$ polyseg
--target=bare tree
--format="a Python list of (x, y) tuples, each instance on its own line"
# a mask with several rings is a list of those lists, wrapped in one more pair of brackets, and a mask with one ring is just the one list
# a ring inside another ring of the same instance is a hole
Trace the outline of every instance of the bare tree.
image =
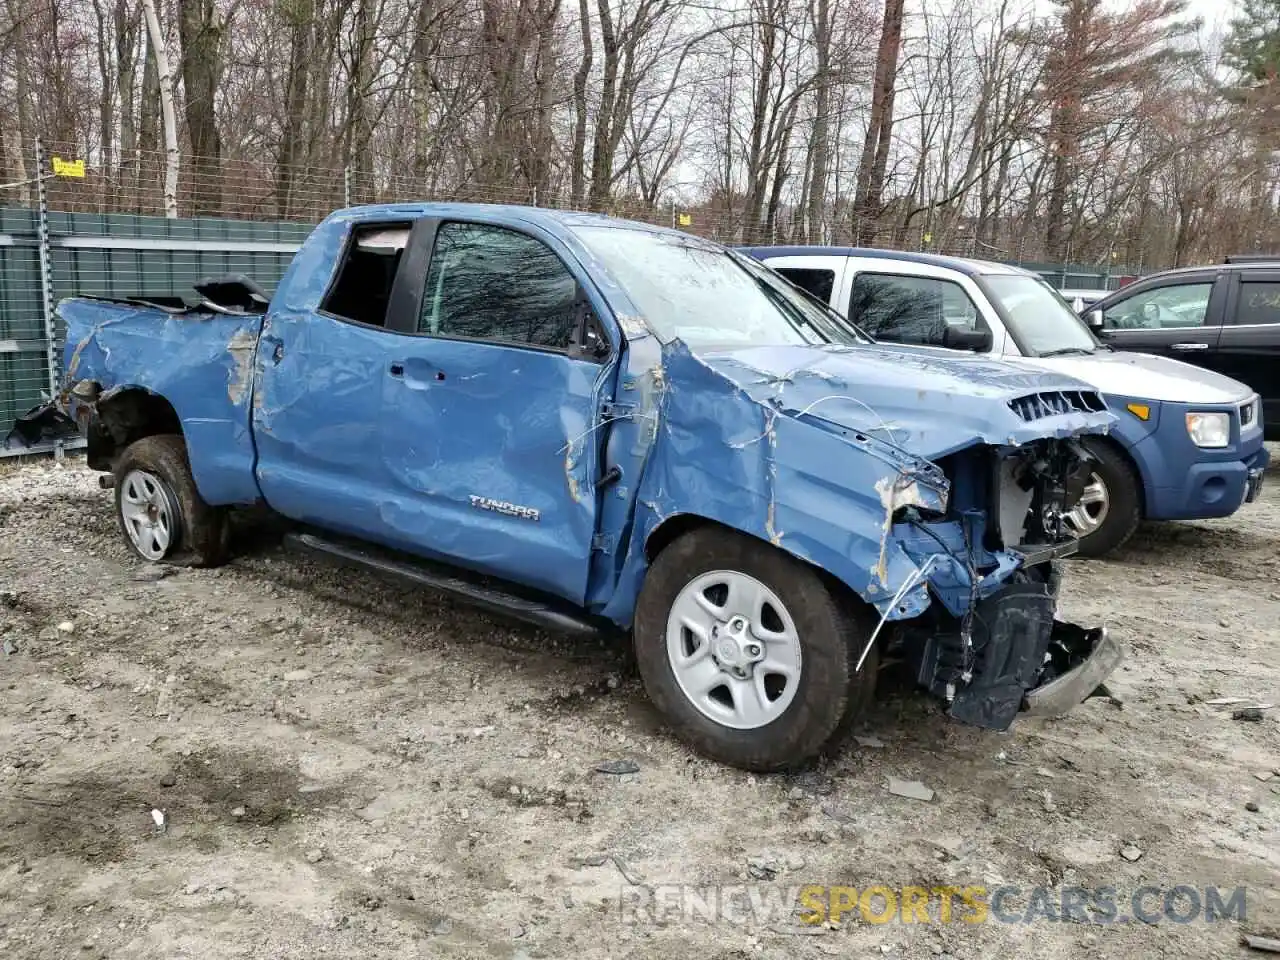
[(857, 243), (870, 243), (876, 235), (881, 209), (884, 180), (893, 133), (895, 92), (901, 51), (905, 0), (885, 0), (884, 17), (877, 56), (866, 136), (858, 169), (857, 188), (854, 205)]
[(178, 216), (177, 189), (180, 158), (171, 74), (165, 41), (156, 11), (155, 0), (142, 0), (147, 23), (151, 52), (155, 62), (163, 122), (166, 161), (164, 188), (164, 209), (167, 217), (174, 218)]

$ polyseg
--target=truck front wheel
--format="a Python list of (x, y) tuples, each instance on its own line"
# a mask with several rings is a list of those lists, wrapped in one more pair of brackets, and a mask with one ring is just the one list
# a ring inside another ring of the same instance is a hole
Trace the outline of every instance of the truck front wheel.
[(770, 771), (798, 765), (814, 757), (829, 741), (852, 706), (864, 706), (875, 681), (876, 663), (870, 657), (861, 671), (854, 670), (861, 648), (854, 620), (814, 569), (753, 537), (716, 527), (701, 527), (675, 540), (658, 555), (649, 570), (637, 604), (634, 633), (638, 665), (649, 697), (688, 745), (719, 762), (754, 771)]
[(225, 562), (228, 552), (228, 528), (225, 510), (209, 506), (200, 496), (191, 472), (184, 441), (181, 436), (166, 434), (142, 438), (129, 445), (113, 466), (115, 504), (118, 522), (132, 550), (144, 560), (196, 567), (215, 566)]

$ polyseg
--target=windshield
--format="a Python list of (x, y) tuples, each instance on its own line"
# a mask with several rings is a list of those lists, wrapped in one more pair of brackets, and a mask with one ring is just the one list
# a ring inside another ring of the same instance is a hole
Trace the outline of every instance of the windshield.
[(1047, 356), (1094, 353), (1098, 348), (1098, 342), (1083, 322), (1048, 283), (1036, 277), (1020, 275), (985, 275), (978, 278), (1023, 354), (1042, 357)]
[(833, 316), (763, 266), (699, 239), (618, 227), (578, 227), (574, 231), (594, 255), (603, 262), (660, 339), (666, 342), (676, 339), (697, 347), (773, 346), (843, 342), (857, 337), (853, 331), (842, 329)]

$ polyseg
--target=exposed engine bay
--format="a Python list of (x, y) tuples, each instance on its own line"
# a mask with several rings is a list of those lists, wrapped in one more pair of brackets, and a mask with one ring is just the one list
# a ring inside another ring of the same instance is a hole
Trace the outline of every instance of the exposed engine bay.
[(928, 566), (927, 587), (940, 600), (921, 617), (896, 624), (885, 652), (908, 663), (918, 684), (943, 699), (948, 714), (959, 721), (993, 729), (1006, 729), (1023, 709), (1042, 714), (1064, 712), (1091, 695), (1120, 660), (1120, 650), (1102, 628), (1090, 630), (1055, 619), (1064, 558), (1075, 552), (1076, 542), (1062, 518), (1077, 503), (1092, 473), (1092, 457), (1077, 440), (1045, 439), (1014, 448), (970, 447), (938, 461), (951, 485), (947, 513), (940, 518), (910, 506), (899, 510), (893, 530), (916, 561)]

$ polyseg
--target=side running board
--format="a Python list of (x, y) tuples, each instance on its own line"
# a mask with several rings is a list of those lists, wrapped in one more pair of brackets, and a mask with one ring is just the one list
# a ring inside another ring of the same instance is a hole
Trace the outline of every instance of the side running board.
[(472, 578), (468, 573), (409, 557), (401, 558), (377, 549), (329, 539), (311, 532), (291, 532), (284, 536), (285, 546), (305, 552), (325, 556), (348, 565), (360, 567), (385, 575), (396, 577), (444, 594), (455, 600), (555, 632), (583, 636), (597, 635), (603, 627), (567, 604), (562, 606), (553, 601), (521, 596)]

